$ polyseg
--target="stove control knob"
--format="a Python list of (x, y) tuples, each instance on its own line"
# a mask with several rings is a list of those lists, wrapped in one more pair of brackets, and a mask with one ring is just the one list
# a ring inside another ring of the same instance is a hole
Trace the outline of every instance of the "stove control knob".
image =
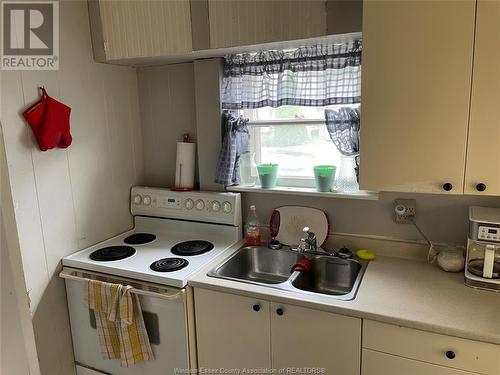
[(203, 210), (205, 208), (205, 204), (203, 200), (199, 199), (196, 202), (196, 209), (199, 210)]
[(184, 207), (189, 210), (191, 210), (194, 206), (194, 201), (192, 199), (188, 198), (184, 203)]
[(145, 197), (144, 195), (143, 201), (144, 205), (145, 205), (149, 206), (151, 203), (151, 197), (146, 195)]
[(134, 195), (133, 199), (133, 203), (137, 205), (141, 204), (142, 202), (142, 198), (139, 194), (135, 194), (137, 195)]
[(211, 205), (212, 211), (216, 212), (220, 211), (221, 207), (221, 203), (220, 202), (215, 200), (216, 201), (213, 201)]
[(232, 204), (229, 202), (225, 201), (223, 204), (223, 211), (226, 213), (230, 213), (232, 210)]

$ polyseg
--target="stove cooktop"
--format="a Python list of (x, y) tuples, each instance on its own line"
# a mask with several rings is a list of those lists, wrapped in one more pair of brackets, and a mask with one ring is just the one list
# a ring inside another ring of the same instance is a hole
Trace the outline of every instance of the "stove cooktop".
[(190, 275), (196, 272), (240, 239), (240, 228), (226, 225), (210, 224), (158, 218), (136, 216), (134, 229), (86, 249), (82, 250), (63, 259), (63, 265), (76, 268), (157, 283), (181, 288), (186, 286)]

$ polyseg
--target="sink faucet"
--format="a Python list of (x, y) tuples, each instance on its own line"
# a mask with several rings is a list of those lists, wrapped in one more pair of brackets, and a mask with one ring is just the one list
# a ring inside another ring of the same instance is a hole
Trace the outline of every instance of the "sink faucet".
[(312, 232), (311, 232), (309, 227), (305, 227), (304, 226), (303, 231), (306, 237), (301, 239), (301, 242), (298, 248), (299, 252), (313, 251), (317, 251), (317, 243), (316, 234)]

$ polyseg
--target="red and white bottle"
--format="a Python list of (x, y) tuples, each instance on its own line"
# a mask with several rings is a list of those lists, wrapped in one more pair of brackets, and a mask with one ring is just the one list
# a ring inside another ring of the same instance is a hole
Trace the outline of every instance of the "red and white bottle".
[(245, 224), (245, 241), (246, 245), (251, 246), (259, 246), (261, 243), (260, 227), (260, 223), (257, 216), (256, 209), (255, 205), (251, 205)]

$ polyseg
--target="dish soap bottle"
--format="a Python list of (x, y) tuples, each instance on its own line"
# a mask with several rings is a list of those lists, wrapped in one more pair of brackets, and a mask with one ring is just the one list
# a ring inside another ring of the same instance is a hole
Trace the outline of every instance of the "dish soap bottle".
[(260, 228), (260, 224), (256, 213), (256, 209), (255, 205), (251, 205), (250, 210), (247, 216), (245, 224), (245, 241), (246, 245), (251, 246), (259, 246), (261, 242)]

